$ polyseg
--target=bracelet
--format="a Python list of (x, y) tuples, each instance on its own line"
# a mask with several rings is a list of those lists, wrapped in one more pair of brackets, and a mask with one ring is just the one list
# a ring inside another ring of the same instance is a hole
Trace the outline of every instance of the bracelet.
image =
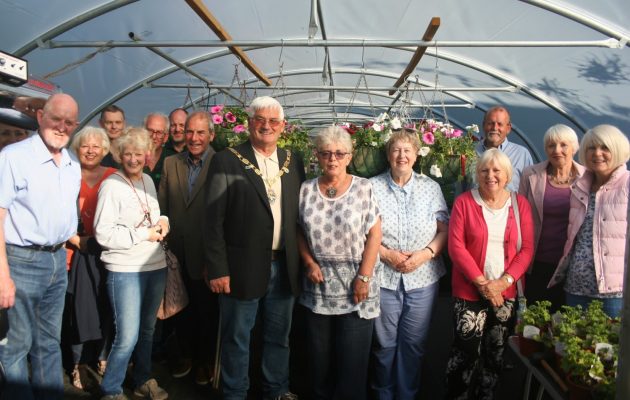
[(428, 250), (431, 252), (431, 258), (434, 258), (436, 254), (435, 253), (433, 249), (431, 247), (427, 246), (424, 248)]

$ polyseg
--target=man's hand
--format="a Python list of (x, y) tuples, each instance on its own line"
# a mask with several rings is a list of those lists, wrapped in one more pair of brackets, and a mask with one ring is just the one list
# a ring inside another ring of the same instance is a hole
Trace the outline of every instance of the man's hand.
[(9, 277), (11, 276), (8, 276), (0, 278), (0, 308), (9, 308), (13, 306), (15, 301), (15, 293), (16, 289), (13, 280)]
[(230, 278), (229, 276), (226, 276), (210, 280), (209, 283), (210, 288), (213, 293), (220, 293), (229, 294), (230, 292)]
[(68, 239), (68, 243), (69, 243), (74, 247), (81, 252), (86, 253), (88, 252), (88, 241), (89, 237), (87, 236), (83, 236), (75, 235)]

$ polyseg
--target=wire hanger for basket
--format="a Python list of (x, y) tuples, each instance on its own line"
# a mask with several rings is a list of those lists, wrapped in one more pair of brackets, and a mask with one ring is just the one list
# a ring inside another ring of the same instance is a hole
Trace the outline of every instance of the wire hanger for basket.
[(366, 78), (365, 67), (365, 41), (362, 48), (361, 67), (361, 73), (358, 80), (356, 85), (353, 91), (347, 107), (344, 114), (344, 119), (348, 120), (349, 116), (349, 112), (354, 104), (355, 99), (362, 82), (363, 82), (366, 92), (371, 112), (372, 112), (372, 117), (375, 118), (376, 114), (375, 110)]
[(271, 97), (280, 97), (279, 101), (286, 110), (287, 94), (287, 89), (286, 84), (284, 78), (284, 64), (283, 57), (284, 43), (284, 39), (281, 39), (281, 48), (278, 59), (278, 77), (274, 85), (271, 95)]
[(246, 104), (247, 98), (245, 83), (246, 85), (245, 79), (241, 82), (239, 74), (239, 68), (242, 64), (240, 57), (236, 56), (238, 62), (234, 64), (234, 71), (232, 79), (229, 87), (225, 93), (224, 91), (224, 99), (223, 103), (227, 105), (228, 98), (228, 94), (233, 90), (234, 86), (238, 86), (239, 90), (239, 95), (238, 100), (242, 105)]

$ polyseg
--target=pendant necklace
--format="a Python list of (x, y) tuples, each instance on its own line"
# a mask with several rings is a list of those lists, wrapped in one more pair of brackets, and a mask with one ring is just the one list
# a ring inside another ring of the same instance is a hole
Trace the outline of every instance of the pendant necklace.
[(242, 156), (239, 152), (232, 148), (228, 148), (245, 166), (246, 169), (250, 169), (254, 171), (257, 175), (261, 177), (265, 185), (267, 195), (270, 205), (273, 205), (277, 198), (278, 197), (276, 193), (273, 189), (273, 186), (279, 178), (286, 173), (290, 173), (288, 167), (290, 163), (291, 158), (291, 154), (290, 150), (286, 149), (287, 157), (283, 165), (279, 170), (278, 174), (272, 178), (268, 178), (264, 176), (260, 170), (247, 159)]
[(332, 198), (334, 198), (335, 197), (337, 193), (337, 189), (332, 186), (330, 186), (325, 190), (327, 197)]

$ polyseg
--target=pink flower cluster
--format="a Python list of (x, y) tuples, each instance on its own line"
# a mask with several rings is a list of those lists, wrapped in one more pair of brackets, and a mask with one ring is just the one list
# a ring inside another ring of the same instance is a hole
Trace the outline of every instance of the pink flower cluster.
[(210, 108), (211, 117), (213, 124), (221, 126), (225, 128), (231, 128), (234, 133), (241, 133), (247, 130), (246, 126), (242, 123), (239, 123), (237, 116), (230, 110), (224, 107), (224, 105), (215, 105)]
[(462, 136), (463, 131), (459, 129), (455, 129), (451, 126), (446, 124), (441, 123), (437, 123), (432, 120), (425, 120), (419, 124), (419, 131), (421, 135), (422, 141), (426, 144), (431, 145), (435, 143), (435, 135), (438, 131), (443, 134), (446, 139), (458, 138)]

